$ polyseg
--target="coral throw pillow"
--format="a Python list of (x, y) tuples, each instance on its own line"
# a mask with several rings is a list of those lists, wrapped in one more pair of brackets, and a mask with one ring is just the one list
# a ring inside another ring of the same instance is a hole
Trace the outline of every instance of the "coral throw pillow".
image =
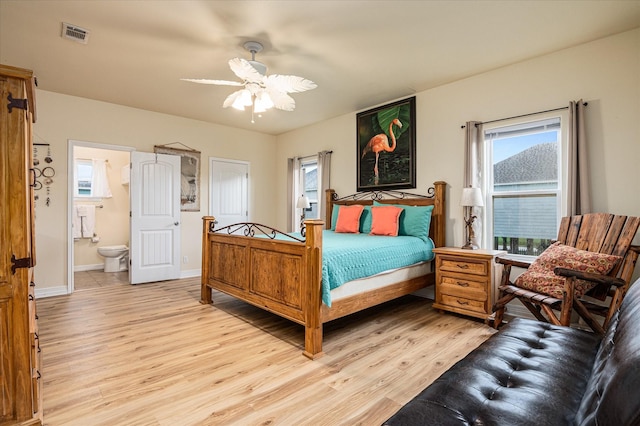
[[(556, 242), (547, 248), (531, 265), (525, 272), (518, 277), (514, 283), (515, 286), (531, 290), (561, 299), (566, 278), (554, 274), (554, 268), (559, 267), (590, 273), (607, 275), (622, 258), (618, 256), (582, 250)], [(581, 280), (576, 280), (575, 287), (575, 297), (581, 297), (596, 285), (592, 282)]]
[(340, 233), (359, 233), (360, 221), (360, 217), (364, 208), (364, 205), (353, 205), (351, 206), (341, 206), (339, 210), (336, 225), (335, 232)]
[(414, 236), (422, 239), (427, 243), (429, 240), (429, 233), (432, 211), (435, 206), (412, 206), (396, 204), (385, 204), (374, 200), (374, 206), (380, 206), (391, 205), (402, 208), (403, 212), (400, 217), (398, 235)]
[(396, 236), (398, 235), (400, 213), (404, 212), (402, 208), (394, 206), (373, 206), (371, 209), (372, 218), (371, 235)]

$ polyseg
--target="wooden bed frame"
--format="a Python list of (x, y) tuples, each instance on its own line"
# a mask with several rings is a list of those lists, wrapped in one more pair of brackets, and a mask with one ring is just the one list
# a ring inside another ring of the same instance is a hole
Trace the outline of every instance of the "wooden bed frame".
[[(330, 321), (416, 291), (433, 284), (435, 280), (433, 269), (429, 274), (335, 301), (330, 308), (321, 302), (322, 232), (325, 220), (305, 220), (306, 239), (296, 240), (281, 232), (263, 225), (252, 223), (244, 223), (214, 230), (215, 218), (207, 215), (203, 219), (201, 295), (201, 304), (212, 304), (212, 288), (220, 291), (305, 326), (304, 355), (313, 360), (322, 355), (323, 324)], [(423, 196), (395, 191), (387, 191), (359, 193), (339, 199), (333, 190), (326, 190), (326, 223), (331, 224), (333, 205), (373, 204), (373, 200), (382, 203), (410, 205), (434, 205), (431, 222), (430, 235), (436, 247), (445, 246), (445, 182), (439, 181)], [(253, 234), (260, 234), (269, 238), (256, 238)], [(239, 230), (245, 235), (230, 234)]]

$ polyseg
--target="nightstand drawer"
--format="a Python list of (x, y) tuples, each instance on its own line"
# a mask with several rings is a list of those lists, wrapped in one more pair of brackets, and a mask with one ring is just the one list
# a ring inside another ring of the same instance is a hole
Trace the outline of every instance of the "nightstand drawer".
[(494, 260), (496, 256), (504, 254), (504, 251), (480, 249), (474, 250), (468, 250), (455, 247), (440, 247), (433, 250), (436, 255), (435, 269), (436, 267), (435, 299), (433, 305), (435, 309), (486, 319), (491, 313), (491, 309), (494, 299)]
[(439, 289), (442, 294), (444, 294), (482, 301), (487, 300), (487, 283), (484, 281), (477, 281), (461, 278), (446, 276), (442, 276), (439, 285)]
[(463, 258), (459, 256), (457, 257), (451, 257), (443, 255), (439, 257), (440, 261), (438, 265), (439, 270), (443, 272), (446, 271), (483, 276), (487, 276), (488, 272), (488, 262), (480, 260), (476, 261), (472, 259)]
[(452, 308), (456, 308), (479, 313), (485, 314), (486, 312), (485, 301), (475, 300), (460, 297), (452, 296), (445, 294), (441, 295), (442, 304)]

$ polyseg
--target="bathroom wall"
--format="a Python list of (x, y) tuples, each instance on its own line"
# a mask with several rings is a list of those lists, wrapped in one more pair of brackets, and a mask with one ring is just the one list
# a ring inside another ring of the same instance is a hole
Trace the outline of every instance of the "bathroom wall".
[(98, 269), (103, 269), (104, 259), (97, 252), (97, 247), (111, 245), (129, 244), (129, 186), (122, 183), (121, 172), (123, 166), (128, 166), (130, 161), (130, 153), (126, 151), (107, 150), (77, 146), (74, 149), (74, 158), (87, 159), (107, 159), (107, 172), (111, 191), (113, 196), (109, 198), (105, 198), (100, 202), (86, 202), (80, 201), (81, 204), (91, 204), (102, 205), (102, 208), (96, 208), (95, 233), (100, 240), (95, 244), (91, 238), (84, 238), (74, 241), (74, 271)]

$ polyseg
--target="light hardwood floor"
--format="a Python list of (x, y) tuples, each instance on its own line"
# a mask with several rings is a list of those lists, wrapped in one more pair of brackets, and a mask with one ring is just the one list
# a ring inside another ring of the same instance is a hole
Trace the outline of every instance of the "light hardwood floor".
[(199, 304), (199, 278), (135, 285), (118, 282), (77, 291), (72, 295), (37, 300), (43, 361), (44, 420), (46, 425), (170, 425), (379, 425), (444, 371), (495, 332), (479, 321), (433, 311), (430, 300), (409, 296), (325, 325), (325, 356), (312, 362), (302, 355), (304, 332), (303, 327), (214, 291), (214, 306)]

